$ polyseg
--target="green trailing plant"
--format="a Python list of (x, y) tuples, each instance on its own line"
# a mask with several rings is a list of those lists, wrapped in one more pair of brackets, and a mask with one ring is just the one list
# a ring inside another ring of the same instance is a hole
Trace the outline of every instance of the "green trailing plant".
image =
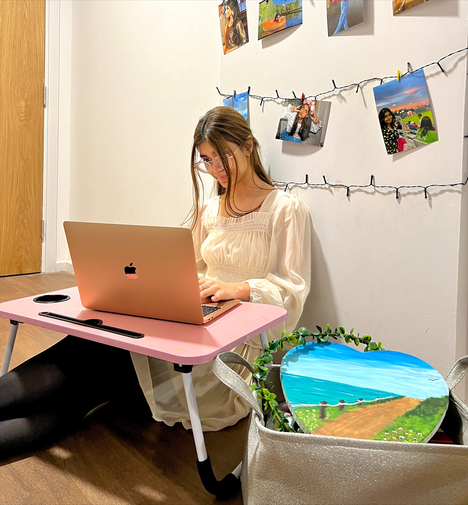
[(285, 432), (296, 432), (282, 412), (278, 408), (278, 403), (276, 400), (276, 395), (267, 387), (266, 378), (269, 370), (269, 366), (273, 361), (272, 353), (275, 353), (280, 348), (283, 352), (285, 344), (295, 346), (307, 344), (307, 337), (320, 343), (327, 343), (331, 339), (342, 339), (347, 343), (354, 342), (355, 346), (366, 345), (364, 352), (384, 350), (381, 342), (373, 342), (371, 335), (365, 335), (362, 337), (354, 335), (354, 327), (348, 334), (342, 326), (333, 331), (328, 323), (325, 332), (320, 326), (316, 326), (318, 332), (314, 333), (310, 332), (307, 328), (303, 327), (288, 334), (284, 330), (280, 339), (269, 342), (262, 355), (257, 357), (253, 363), (254, 369), (254, 383), (250, 386), (257, 394), (262, 403), (264, 411), (269, 411), (269, 420), (275, 421), (277, 430)]

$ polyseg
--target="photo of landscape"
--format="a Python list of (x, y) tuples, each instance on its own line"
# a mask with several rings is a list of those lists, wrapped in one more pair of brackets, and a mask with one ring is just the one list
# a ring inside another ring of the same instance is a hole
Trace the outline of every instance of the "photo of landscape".
[(268, 36), (291, 27), (302, 24), (302, 0), (262, 0), (259, 5), (258, 40), (260, 40)]

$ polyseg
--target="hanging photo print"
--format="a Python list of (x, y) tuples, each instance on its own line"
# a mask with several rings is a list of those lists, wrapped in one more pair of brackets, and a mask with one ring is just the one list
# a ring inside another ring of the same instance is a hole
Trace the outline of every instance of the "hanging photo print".
[(272, 34), (297, 25), (302, 24), (302, 0), (262, 0), (259, 5), (258, 41)]
[(427, 2), (428, 0), (393, 0), (393, 14), (394, 16)]
[(223, 99), (223, 106), (229, 107), (236, 110), (243, 116), (245, 120), (249, 123), (249, 92), (239, 93), (234, 92), (233, 96)]
[(249, 42), (248, 33), (246, 5), (246, 0), (224, 0), (221, 5), (218, 6), (220, 27), (221, 31), (223, 50), (224, 54), (226, 54)]
[(425, 78), (424, 71), (420, 70), (373, 88), (380, 126), (387, 154), (394, 154), (438, 141), (438, 135), (435, 126)]
[(363, 2), (365, 0), (327, 0), (327, 10), (328, 32), (328, 36), (337, 35), (340, 31), (344, 31), (364, 21), (363, 11), (364, 7)]
[(297, 99), (286, 101), (278, 123), (276, 139), (292, 142), (323, 147), (330, 113), (331, 102), (314, 100), (307, 99), (303, 101)]

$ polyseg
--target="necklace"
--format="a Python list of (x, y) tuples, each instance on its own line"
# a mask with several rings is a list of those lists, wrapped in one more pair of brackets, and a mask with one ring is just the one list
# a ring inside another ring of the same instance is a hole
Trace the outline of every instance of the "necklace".
[(245, 212), (239, 213), (232, 215), (228, 212), (230, 211), (226, 211), (229, 216), (230, 217), (234, 218), (238, 218), (243, 217), (252, 213), (255, 212), (260, 209), (263, 203), (262, 201), (258, 206), (251, 210)]

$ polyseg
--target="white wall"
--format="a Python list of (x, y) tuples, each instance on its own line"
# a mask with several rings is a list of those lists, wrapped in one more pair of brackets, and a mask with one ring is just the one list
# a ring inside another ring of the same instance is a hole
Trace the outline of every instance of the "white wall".
[(74, 219), (147, 224), (161, 224), (180, 223), (190, 209), (191, 184), (188, 170), (192, 131), (199, 117), (214, 103), (219, 76), (219, 35), (214, 31), (203, 27), (205, 21), (207, 26), (217, 22), (210, 2), (128, 0), (110, 1), (106, 0), (82, 1), (73, 1), (72, 49), (72, 124), (70, 217)]
[[(179, 224), (192, 205), (188, 164), (192, 133), (198, 118), (209, 108), (220, 103), (216, 85), (224, 92), (245, 91), (250, 85), (252, 94), (291, 96), (291, 91), (311, 95), (331, 89), (332, 78), (340, 86), (376, 76), (383, 77), (406, 71), (407, 61), (416, 69), (467, 45), (467, 6), (464, 0), (436, 0), (393, 18), (390, 1), (365, 1), (365, 22), (336, 37), (326, 37), (326, 0), (303, 1), (304, 25), (260, 41), (256, 41), (257, 0), (247, 1), (250, 43), (223, 57), (215, 1), (74, 0), (72, 11), (71, 70), (70, 219), (153, 224)], [(313, 286), (302, 322), (306, 325), (325, 324), (342, 325), (373, 336), (390, 349), (411, 352), (446, 373), (458, 355), (467, 354), (467, 210), (466, 189), (432, 190), (427, 201), (421, 191), (402, 191), (398, 201), (392, 191), (353, 191), (349, 199), (344, 189), (309, 189), (293, 189), (309, 205), (314, 223)], [(332, 106), (325, 148), (291, 145), (274, 139), (280, 104), (251, 100), (251, 126), (263, 147), (264, 162), (276, 180), (301, 181), (309, 173), (309, 182), (321, 182), (324, 174), (330, 183), (367, 184), (372, 173), (380, 185), (431, 184), (459, 182), (466, 177), (464, 140), (466, 53), (444, 60), (445, 75), (433, 66), (425, 70), (440, 141), (419, 150), (387, 157), (379, 129), (372, 89), (378, 82), (365, 84), (357, 95), (354, 89), (329, 94)]]
[[(396, 200), (394, 191), (353, 191), (347, 199), (345, 189), (310, 189), (294, 189), (309, 206), (314, 224), (313, 286), (302, 321), (307, 326), (330, 324), (354, 327), (362, 333), (369, 333), (389, 348), (414, 354), (446, 373), (459, 353), (466, 354), (466, 246), (461, 259), (460, 234), (462, 202), (467, 198), (463, 189), (432, 191), (426, 201), (422, 191), (401, 191), (401, 198)], [(253, 95), (275, 96), (275, 89), (282, 96), (314, 95), (333, 88), (332, 79), (338, 87), (370, 78), (396, 75), (398, 69), (405, 73), (408, 61), (416, 69), (466, 45), (466, 2), (436, 0), (397, 17), (392, 17), (390, 1), (365, 2), (365, 22), (338, 36), (326, 37), (326, 5), (324, 1), (303, 2), (304, 24), (299, 28), (252, 43), (222, 58), (220, 87), (222, 92), (243, 91), (250, 87)], [(281, 105), (267, 101), (261, 109), (258, 100), (251, 99), (251, 125), (263, 148), (265, 162), (275, 180), (304, 182), (306, 172), (310, 182), (323, 183), (322, 174), (332, 183), (368, 184), (372, 173), (379, 185), (431, 184), (458, 182), (466, 177), (466, 168), (463, 164), (466, 53), (445, 60), (446, 75), (433, 66), (425, 71), (440, 139), (439, 143), (391, 157), (386, 154), (381, 137), (372, 88), (381, 81), (365, 84), (357, 94), (354, 88), (319, 98), (332, 101), (330, 121), (324, 148), (284, 143), (274, 139)], [(258, 15), (257, 1), (247, 3), (249, 23), (254, 24)], [(463, 277), (459, 276), (459, 260), (463, 269)]]

